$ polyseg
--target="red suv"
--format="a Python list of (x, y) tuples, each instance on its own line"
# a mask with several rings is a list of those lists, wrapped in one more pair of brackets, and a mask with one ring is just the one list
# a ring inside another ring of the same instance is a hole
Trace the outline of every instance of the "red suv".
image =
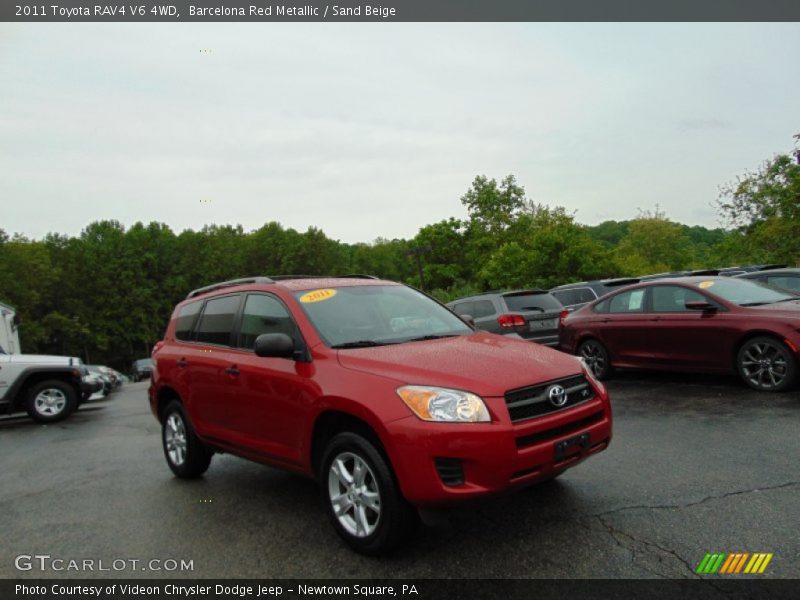
[(153, 351), (154, 368), (149, 395), (152, 411), (162, 424), (162, 441), (168, 465), (179, 478), (197, 477), (206, 472), (214, 452), (226, 452), (316, 478), (320, 482), (327, 510), (337, 532), (357, 551), (374, 555), (394, 547), (412, 528), (420, 509), (436, 509), (552, 478), (608, 446), (611, 436), (611, 411), (607, 392), (580, 360), (554, 350), (517, 339), (476, 331), (438, 302), (416, 290), (397, 283), (361, 276), (332, 278), (262, 277), (224, 282), (191, 292), (175, 309), (164, 338)]

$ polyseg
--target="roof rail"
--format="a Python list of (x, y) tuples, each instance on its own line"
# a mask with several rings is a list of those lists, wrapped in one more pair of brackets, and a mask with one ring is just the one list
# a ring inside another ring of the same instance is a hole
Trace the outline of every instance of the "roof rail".
[(211, 285), (199, 288), (192, 291), (187, 295), (186, 299), (188, 299), (213, 290), (239, 285), (251, 283), (256, 283), (265, 284), (274, 283), (273, 279), (269, 277), (248, 277), (216, 283)]
[(360, 274), (330, 275), (309, 275), (303, 274), (301, 275), (272, 275), (268, 277), (274, 281), (280, 281), (294, 279), (326, 279), (345, 278), (368, 279), (380, 279), (380, 278), (372, 275)]

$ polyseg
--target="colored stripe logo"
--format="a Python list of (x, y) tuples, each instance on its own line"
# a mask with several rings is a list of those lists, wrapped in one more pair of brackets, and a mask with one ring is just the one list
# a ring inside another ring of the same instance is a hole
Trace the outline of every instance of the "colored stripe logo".
[(773, 553), (744, 553), (707, 553), (699, 565), (696, 571), (699, 574), (762, 574), (773, 557)]

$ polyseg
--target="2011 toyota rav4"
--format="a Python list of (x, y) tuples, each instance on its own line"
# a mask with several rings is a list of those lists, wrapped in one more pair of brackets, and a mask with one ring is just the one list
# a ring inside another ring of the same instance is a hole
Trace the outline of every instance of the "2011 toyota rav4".
[(529, 342), (475, 330), (438, 302), (408, 286), (367, 277), (315, 278), (258, 278), (221, 283), (194, 291), (175, 309), (163, 340), (153, 349), (154, 369), (149, 395), (152, 411), (162, 424), (162, 441), (167, 464), (178, 477), (195, 477), (205, 473), (215, 452), (226, 452), (314, 477), (320, 482), (326, 508), (337, 532), (357, 551), (373, 554), (391, 549), (408, 533), (419, 515), (415, 509), (438, 509), (549, 479), (607, 447), (611, 437), (611, 409), (606, 391), (579, 359)]

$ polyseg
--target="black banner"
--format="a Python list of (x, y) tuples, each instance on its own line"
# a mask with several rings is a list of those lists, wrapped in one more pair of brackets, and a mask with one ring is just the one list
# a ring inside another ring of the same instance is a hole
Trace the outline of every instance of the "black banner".
[(377, 0), (373, 3), (355, 0), (282, 2), (258, 0), (151, 0), (94, 2), (83, 0), (28, 0), (4, 0), (0, 5), (0, 21), (21, 22), (107, 22), (302, 22), (309, 21), (346, 22), (456, 22), (611, 21), (615, 22), (660, 21), (800, 21), (800, 2), (792, 0), (490, 0)]
[(116, 600), (297, 600), (308, 598), (390, 600), (401, 597), (408, 600), (491, 599), (513, 600), (616, 599), (726, 599), (780, 600), (797, 597), (798, 580), (726, 579), (718, 576), (705, 579), (679, 580), (573, 580), (471, 579), (449, 580), (440, 579), (398, 580), (181, 580), (116, 580), (106, 579), (84, 580), (0, 580), (0, 597), (4, 600), (81, 600), (85, 599)]

